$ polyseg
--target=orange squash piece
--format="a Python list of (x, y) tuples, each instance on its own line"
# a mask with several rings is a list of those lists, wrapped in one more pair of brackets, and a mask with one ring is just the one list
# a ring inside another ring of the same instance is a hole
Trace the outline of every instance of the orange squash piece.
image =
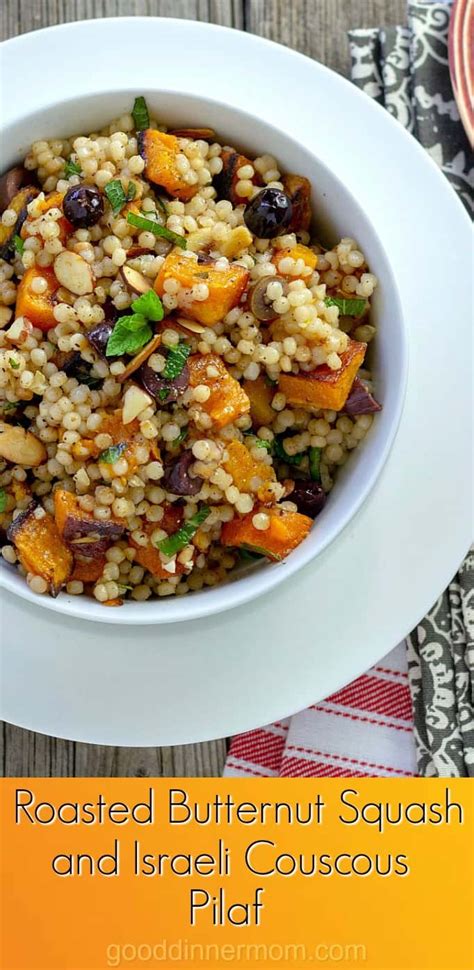
[(176, 162), (177, 156), (181, 151), (178, 138), (173, 135), (152, 129), (147, 129), (137, 134), (139, 152), (145, 162), (144, 176), (150, 181), (166, 189), (169, 194), (185, 202), (190, 200), (200, 188), (198, 184), (190, 185), (184, 180), (183, 176), (178, 170)]
[(15, 545), (21, 564), (26, 570), (44, 578), (48, 584), (52, 596), (56, 597), (71, 573), (73, 565), (73, 557), (60, 535), (54, 519), (33, 501), (24, 512), (20, 513), (10, 526), (7, 534), (10, 541)]
[(244, 444), (236, 440), (232, 440), (226, 447), (228, 457), (223, 464), (225, 471), (232, 476), (234, 483), (240, 491), (248, 492), (256, 494), (262, 503), (275, 501), (274, 491), (268, 486), (277, 480), (273, 466), (269, 465), (262, 461), (256, 460)]
[(106, 561), (104, 557), (93, 559), (82, 559), (75, 557), (73, 571), (70, 578), (71, 580), (80, 581), (84, 583), (95, 583), (101, 578)]
[[(118, 409), (110, 414), (105, 415), (97, 434), (107, 434), (111, 436), (113, 445), (126, 444), (126, 448), (120, 457), (124, 457), (128, 463), (128, 475), (132, 474), (138, 466), (135, 451), (138, 443), (137, 438), (139, 431), (139, 423), (136, 419), (125, 426), (122, 421), (122, 410)], [(83, 438), (73, 444), (72, 453), (76, 460), (85, 461), (90, 458), (98, 458), (101, 451), (93, 439)], [(160, 460), (160, 453), (158, 445), (149, 441), (148, 444), (155, 460)]]
[(311, 203), (311, 183), (306, 177), (294, 174), (288, 174), (283, 176), (281, 180), (286, 194), (291, 198), (293, 206), (292, 218), (287, 231), (294, 232), (308, 231), (310, 226), (312, 216)]
[(154, 285), (156, 292), (162, 297), (165, 281), (170, 278), (177, 281), (181, 287), (188, 289), (199, 283), (205, 283), (209, 290), (209, 296), (203, 301), (193, 301), (183, 309), (183, 315), (188, 316), (207, 326), (211, 326), (223, 319), (230, 310), (238, 304), (247, 286), (249, 275), (248, 270), (237, 264), (231, 264), (227, 269), (217, 270), (214, 265), (216, 261), (209, 257), (201, 257), (201, 261), (184, 255), (176, 248), (170, 252), (163, 264)]
[[(280, 561), (299, 545), (308, 534), (313, 524), (313, 520), (308, 517), (297, 512), (290, 512), (277, 508), (269, 509), (263, 508), (254, 510), (242, 518), (236, 518), (224, 524), (221, 533), (221, 543), (225, 546), (231, 546), (257, 552), (273, 560)], [(264, 531), (254, 528), (252, 518), (259, 511), (265, 512), (270, 518), (270, 527)]]
[(250, 400), (250, 412), (253, 424), (257, 428), (264, 426), (270, 426), (276, 414), (271, 405), (275, 390), (267, 381), (263, 375), (254, 380), (244, 380), (243, 387)]
[[(62, 205), (64, 197), (64, 193), (54, 191), (45, 196), (44, 200), (39, 205), (42, 214), (44, 214), (52, 208), (58, 208), (62, 210)], [(58, 220), (58, 225), (60, 228), (59, 240), (64, 244), (69, 235), (74, 231), (74, 227), (64, 215)], [(24, 226), (21, 233), (22, 238), (26, 238), (26, 231)]]
[(318, 259), (317, 254), (308, 247), (298, 243), (295, 247), (278, 250), (273, 254), (272, 261), (276, 266), (278, 273), (282, 276), (288, 276), (289, 280), (298, 279), (308, 279), (311, 274), (298, 274), (296, 277), (291, 274), (286, 274), (281, 270), (280, 265), (281, 260), (286, 257), (290, 257), (295, 260), (302, 259), (306, 267), (309, 267), (312, 271), (316, 268)]
[[(53, 297), (59, 285), (53, 270), (48, 267), (42, 268), (35, 266), (26, 271), (20, 282), (17, 293), (16, 312), (17, 317), (24, 316), (36, 327), (45, 332), (58, 325), (53, 315), (54, 303)], [(33, 281), (41, 278), (48, 284), (45, 293), (35, 293), (32, 288)]]
[(307, 407), (340, 411), (344, 406), (357, 373), (363, 362), (368, 344), (350, 340), (348, 348), (341, 356), (342, 365), (339, 370), (332, 370), (326, 365), (319, 366), (314, 371), (293, 375), (281, 374), (279, 381), (279, 389), (286, 397), (288, 403), (301, 407)]
[[(135, 562), (147, 569), (158, 580), (168, 580), (171, 576), (182, 575), (187, 571), (185, 565), (176, 560), (174, 574), (168, 571), (161, 560), (159, 550), (149, 541), (148, 546), (139, 546), (130, 535), (129, 542), (136, 549)], [(150, 536), (156, 528), (161, 528), (170, 536), (179, 529), (183, 521), (183, 509), (179, 506), (168, 505), (165, 509), (164, 516), (160, 523), (144, 523), (143, 531)]]
[(214, 428), (219, 429), (234, 421), (239, 417), (248, 412), (250, 408), (250, 402), (248, 396), (235, 378), (231, 376), (221, 358), (213, 353), (204, 355), (196, 355), (188, 358), (188, 364), (190, 379), (190, 386), (194, 387), (203, 384), (210, 388), (211, 394), (207, 401), (201, 405), (204, 411), (211, 417)]

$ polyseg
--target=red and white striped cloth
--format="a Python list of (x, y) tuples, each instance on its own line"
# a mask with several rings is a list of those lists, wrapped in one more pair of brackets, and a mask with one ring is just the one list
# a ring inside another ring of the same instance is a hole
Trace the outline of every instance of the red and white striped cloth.
[(403, 777), (417, 775), (412, 710), (408, 678), (405, 642), (401, 643), (378, 664), (356, 680), (326, 699), (291, 717), (234, 737), (231, 743), (224, 774), (230, 776), (294, 777), (299, 776), (353, 777), (374, 776)]

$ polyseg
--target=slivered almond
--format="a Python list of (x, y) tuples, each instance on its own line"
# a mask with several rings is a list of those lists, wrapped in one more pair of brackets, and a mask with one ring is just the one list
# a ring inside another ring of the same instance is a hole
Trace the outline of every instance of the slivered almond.
[(69, 250), (64, 250), (55, 258), (54, 265), (54, 272), (59, 283), (72, 293), (81, 296), (92, 292), (94, 279), (90, 266), (81, 256), (76, 253)]
[(126, 390), (123, 401), (122, 416), (122, 421), (124, 425), (131, 423), (141, 412), (154, 403), (153, 397), (136, 384), (131, 384)]
[(126, 284), (135, 292), (142, 294), (147, 292), (152, 289), (152, 283), (141, 273), (129, 266), (126, 265), (121, 268), (121, 274)]
[(192, 320), (187, 319), (183, 317), (178, 317), (174, 320), (178, 325), (193, 333), (200, 334), (204, 332), (206, 328), (202, 325)]
[(187, 138), (197, 140), (214, 141), (216, 136), (214, 130), (209, 128), (178, 128), (170, 131), (169, 133), (177, 137)]
[(120, 383), (125, 382), (148, 358), (159, 346), (161, 342), (161, 334), (155, 334), (151, 341), (142, 348), (139, 352), (128, 364), (125, 369), (121, 374), (115, 375), (115, 379)]
[(21, 427), (9, 425), (4, 422), (0, 422), (0, 456), (10, 462), (21, 466), (30, 467), (35, 467), (40, 465), (47, 460), (47, 452), (43, 443), (30, 432), (26, 431)]

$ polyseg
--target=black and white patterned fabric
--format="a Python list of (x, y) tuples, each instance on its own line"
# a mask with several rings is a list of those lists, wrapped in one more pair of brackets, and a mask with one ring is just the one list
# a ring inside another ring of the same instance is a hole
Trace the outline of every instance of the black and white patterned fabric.
[[(460, 120), (451, 85), (448, 62), (448, 34), (450, 3), (420, 1), (408, 3), (408, 27), (357, 29), (349, 33), (353, 82), (381, 104), (421, 142), (443, 171), (469, 212), (473, 212), (473, 160), (468, 140)], [(418, 771), (421, 776), (458, 777), (474, 777), (474, 552), (472, 549), (452, 582), (429, 613), (407, 639), (410, 686), (414, 710)]]

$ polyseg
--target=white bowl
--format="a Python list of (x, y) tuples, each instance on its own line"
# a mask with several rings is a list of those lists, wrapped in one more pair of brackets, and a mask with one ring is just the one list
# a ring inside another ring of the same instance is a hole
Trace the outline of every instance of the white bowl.
[[(153, 600), (143, 603), (127, 602), (118, 610), (107, 610), (90, 597), (72, 597), (62, 592), (57, 599), (35, 596), (14, 569), (1, 562), (0, 581), (7, 589), (41, 607), (86, 619), (110, 623), (155, 624), (189, 620), (217, 613), (241, 605), (278, 585), (325, 549), (349, 523), (371, 491), (383, 467), (394, 440), (402, 412), (407, 376), (407, 340), (396, 282), (384, 249), (382, 212), (379, 226), (370, 221), (347, 186), (329, 169), (314, 150), (314, 132), (309, 128), (307, 143), (293, 140), (285, 131), (269, 123), (261, 103), (253, 108), (253, 114), (244, 109), (246, 104), (230, 104), (191, 93), (191, 78), (185, 74), (185, 89), (165, 90), (161, 70), (152, 84), (136, 64), (109, 76), (107, 86), (102, 86), (103, 64), (90, 58), (91, 75), (72, 71), (62, 62), (60, 84), (46, 76), (39, 93), (33, 88), (27, 98), (16, 97), (13, 111), (8, 105), (1, 140), (1, 171), (22, 160), (32, 140), (89, 133), (130, 109), (136, 94), (144, 94), (153, 114), (169, 126), (212, 126), (222, 141), (239, 147), (251, 155), (268, 152), (276, 157), (283, 170), (306, 174), (313, 187), (313, 205), (317, 235), (332, 242), (343, 236), (354, 237), (367, 257), (370, 268), (379, 279), (371, 310), (379, 331), (369, 360), (375, 376), (376, 394), (384, 406), (368, 436), (341, 470), (324, 511), (317, 519), (310, 535), (282, 564), (260, 564), (220, 586), (178, 598)], [(110, 21), (72, 24), (42, 32), (42, 44), (34, 43), (39, 35), (33, 35), (33, 65), (28, 56), (28, 36), (6, 44), (7, 51), (23, 45), (21, 64), (32, 80), (34, 73), (62, 42), (78, 47), (84, 30), (91, 46), (97, 50), (102, 32), (110, 30)], [(171, 20), (165, 26), (176, 32), (176, 53), (196, 29), (206, 37), (216, 34), (215, 28)], [(212, 84), (213, 59), (209, 60), (207, 88), (219, 92), (221, 86), (217, 67)], [(351, 110), (353, 90), (348, 84), (344, 89), (346, 110)], [(332, 134), (322, 131), (319, 141), (323, 155), (325, 138)], [(95, 76), (101, 93), (93, 93)], [(156, 30), (164, 22), (152, 21)], [(110, 61), (110, 52), (104, 52), (104, 58)], [(124, 74), (129, 84), (123, 88)], [(136, 19), (128, 22), (137, 27)]]

